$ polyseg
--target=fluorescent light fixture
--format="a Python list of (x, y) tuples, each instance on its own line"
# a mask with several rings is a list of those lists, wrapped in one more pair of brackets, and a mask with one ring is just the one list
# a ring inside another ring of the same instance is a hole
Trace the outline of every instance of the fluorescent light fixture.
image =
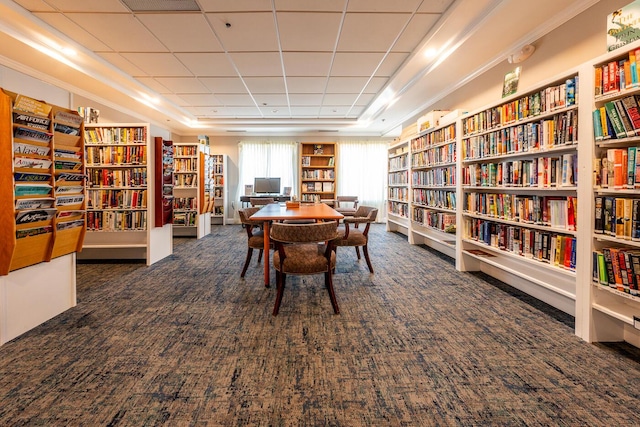
[(172, 12), (195, 11), (202, 11), (195, 0), (121, 0), (132, 12), (150, 12), (165, 11)]

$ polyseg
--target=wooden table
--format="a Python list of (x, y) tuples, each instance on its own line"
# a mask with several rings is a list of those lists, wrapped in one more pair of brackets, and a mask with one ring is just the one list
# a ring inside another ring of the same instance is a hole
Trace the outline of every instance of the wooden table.
[(264, 261), (264, 276), (265, 286), (269, 286), (270, 280), (269, 275), (270, 267), (269, 263), (270, 257), (269, 246), (270, 248), (270, 225), (271, 221), (297, 220), (309, 219), (322, 220), (334, 220), (338, 221), (344, 218), (344, 216), (329, 206), (323, 203), (313, 204), (302, 204), (296, 208), (286, 208), (285, 204), (272, 203), (265, 206), (249, 218), (252, 220), (264, 221), (264, 249), (263, 253)]

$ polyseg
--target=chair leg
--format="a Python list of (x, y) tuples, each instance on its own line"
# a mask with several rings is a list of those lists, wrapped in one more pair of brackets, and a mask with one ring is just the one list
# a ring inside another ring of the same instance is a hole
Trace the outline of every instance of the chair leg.
[(358, 246), (355, 247), (355, 248), (357, 256), (357, 259), (360, 260), (361, 258), (360, 251)]
[(259, 252), (257, 263), (260, 264), (262, 257), (263, 253), (263, 249), (260, 249)]
[(332, 276), (331, 272), (329, 271), (324, 273), (325, 277), (325, 285), (328, 291), (330, 298), (334, 311), (335, 314), (340, 314), (339, 309), (333, 285)]
[(276, 274), (277, 292), (276, 299), (273, 311), (273, 316), (278, 315), (279, 309), (282, 299), (285, 286), (286, 275), (276, 270)]
[(363, 251), (366, 262), (370, 271), (370, 273), (374, 273), (374, 271), (369, 257), (367, 245), (365, 244), (363, 247)]
[(253, 248), (251, 248), (249, 247), (248, 249), (246, 258), (243, 269), (241, 273), (241, 278), (244, 278), (245, 274), (250, 262), (252, 256)]

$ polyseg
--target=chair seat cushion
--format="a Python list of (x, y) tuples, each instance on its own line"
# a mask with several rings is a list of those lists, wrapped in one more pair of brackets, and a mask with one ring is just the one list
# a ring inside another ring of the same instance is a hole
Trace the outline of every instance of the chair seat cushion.
[(339, 207), (335, 209), (335, 210), (344, 215), (349, 216), (354, 216), (355, 212), (356, 212), (356, 208), (350, 208), (346, 207), (342, 208), (343, 207)]
[(334, 240), (335, 246), (363, 246), (367, 243), (367, 239), (359, 229), (349, 228), (349, 235), (347, 239), (344, 238), (344, 230), (339, 230), (339, 237)]
[[(285, 273), (300, 274), (316, 274), (322, 272), (328, 271), (327, 264), (327, 260), (324, 256), (325, 246), (313, 243), (309, 244), (298, 244), (285, 246), (285, 251), (286, 255), (281, 272)], [(275, 269), (280, 271), (280, 254), (276, 250), (273, 255), (273, 261)], [(335, 252), (331, 251), (331, 269), (335, 268)]]

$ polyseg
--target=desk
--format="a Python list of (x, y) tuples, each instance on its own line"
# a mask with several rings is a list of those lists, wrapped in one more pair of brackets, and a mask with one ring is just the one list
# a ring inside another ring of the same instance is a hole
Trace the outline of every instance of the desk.
[(243, 206), (250, 203), (250, 199), (253, 198), (272, 198), (277, 202), (283, 202), (288, 201), (292, 198), (290, 196), (278, 195), (264, 195), (256, 194), (258, 195), (242, 196), (241, 195), (240, 200)]
[(264, 263), (264, 276), (265, 286), (269, 287), (270, 255), (269, 251), (270, 239), (270, 221), (295, 220), (307, 219), (324, 220), (334, 220), (338, 221), (344, 218), (344, 216), (329, 206), (323, 203), (306, 205), (302, 204), (297, 208), (293, 208), (289, 209), (277, 203), (266, 205), (249, 218), (252, 220), (257, 220), (264, 221), (264, 249), (263, 253)]

